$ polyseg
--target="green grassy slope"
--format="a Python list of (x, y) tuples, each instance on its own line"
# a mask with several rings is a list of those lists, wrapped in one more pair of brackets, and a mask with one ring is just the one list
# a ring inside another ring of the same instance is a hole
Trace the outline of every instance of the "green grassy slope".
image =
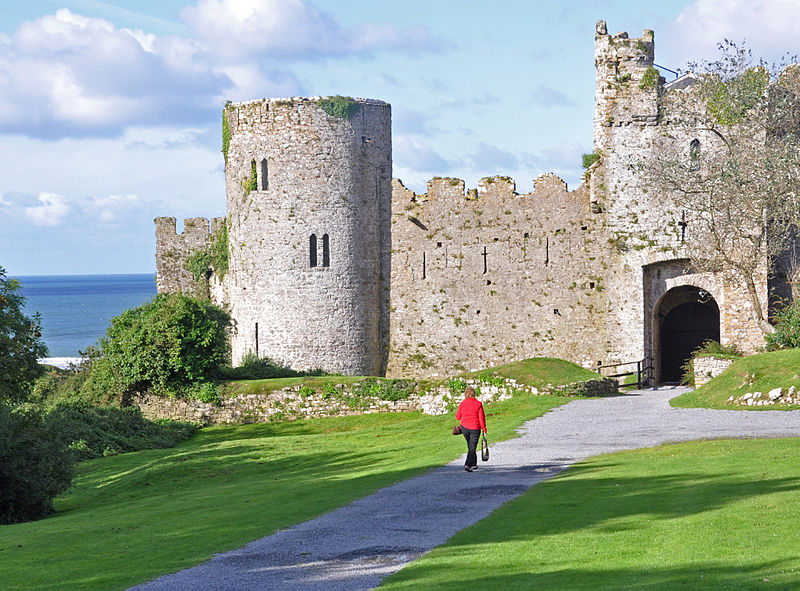
[[(282, 423), (208, 428), (173, 449), (139, 452), (82, 462), (72, 490), (56, 501), (57, 514), (37, 522), (0, 526), (0, 586), (4, 589), (119, 589), (199, 563), (215, 553), (240, 547), (249, 541), (313, 517), (453, 459), (465, 451), (463, 438), (450, 436), (453, 414), (434, 417), (414, 413), (394, 413), (332, 418)], [(564, 397), (521, 397), (487, 406), (487, 420), (493, 442), (512, 436), (518, 425), (568, 401)]]
[(388, 579), (381, 589), (453, 589), (465, 585), (481, 590), (576, 589), (791, 589), (800, 586), (800, 439), (730, 440), (695, 442), (594, 457), (537, 486), (509, 503)]
[(797, 409), (799, 405), (773, 405), (757, 407), (738, 406), (726, 402), (730, 396), (739, 397), (748, 392), (758, 391), (765, 393), (776, 387), (787, 388), (793, 384), (800, 389), (800, 349), (788, 349), (749, 356), (737, 359), (727, 370), (701, 387), (671, 400), (671, 405), (677, 407), (694, 407), (728, 409), (745, 408), (751, 410)]

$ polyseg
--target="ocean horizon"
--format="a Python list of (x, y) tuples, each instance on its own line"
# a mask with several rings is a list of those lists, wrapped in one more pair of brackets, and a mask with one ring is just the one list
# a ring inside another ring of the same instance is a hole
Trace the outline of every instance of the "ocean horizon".
[(48, 358), (77, 358), (88, 346), (96, 344), (106, 333), (112, 318), (131, 308), (140, 306), (156, 296), (155, 273), (140, 274), (35, 275), (13, 275), (22, 285), (21, 293), (26, 299), (24, 309), (25, 315), (32, 316), (37, 312), (41, 315), (42, 338), (48, 349)]

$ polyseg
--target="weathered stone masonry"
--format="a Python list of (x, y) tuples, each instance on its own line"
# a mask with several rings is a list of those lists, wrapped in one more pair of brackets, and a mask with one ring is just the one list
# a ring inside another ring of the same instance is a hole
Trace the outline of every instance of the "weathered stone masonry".
[[(643, 187), (636, 175), (636, 163), (659, 154), (668, 141), (689, 147), (694, 140), (710, 151), (719, 141), (706, 132), (680, 125), (671, 120), (670, 100), (691, 86), (691, 78), (665, 83), (654, 66), (654, 35), (648, 30), (639, 38), (609, 34), (602, 20), (595, 31), (596, 99), (593, 148), (601, 157), (586, 173), (586, 181), (573, 192), (554, 174), (538, 177), (533, 193), (519, 195), (511, 178), (487, 177), (471, 190), (460, 179), (433, 179), (422, 196), (406, 189), (399, 180), (391, 181), (391, 128), (389, 104), (359, 98), (357, 111), (348, 119), (329, 116), (314, 98), (272, 99), (227, 105), (224, 114), (231, 138), (225, 155), (230, 269), (211, 297), (229, 307), (235, 322), (232, 340), (234, 363), (251, 351), (301, 369), (321, 368), (345, 373), (402, 376), (442, 375), (537, 356), (561, 357), (587, 366), (652, 358), (655, 380), (660, 380), (666, 317), (702, 300), (718, 306), (719, 340), (748, 352), (764, 344), (744, 287), (717, 275), (692, 272), (683, 240), (691, 230), (691, 212), (679, 211), (658, 187)], [(157, 219), (158, 291), (192, 291), (190, 277), (181, 264), (186, 255), (209, 240), (204, 220), (187, 220), (185, 234), (176, 236), (172, 218)], [(757, 289), (767, 306), (767, 260)]]

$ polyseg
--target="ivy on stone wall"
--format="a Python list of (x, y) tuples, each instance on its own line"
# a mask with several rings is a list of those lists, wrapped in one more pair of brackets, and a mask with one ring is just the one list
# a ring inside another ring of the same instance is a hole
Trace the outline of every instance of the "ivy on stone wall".
[(257, 184), (257, 166), (254, 158), (251, 162), (251, 171), (250, 176), (243, 179), (242, 182), (242, 186), (244, 190), (244, 195), (247, 196), (253, 191), (256, 191), (258, 187)]
[(350, 97), (337, 96), (320, 99), (317, 104), (330, 116), (341, 119), (349, 119), (359, 110), (359, 103)]
[(582, 155), (582, 165), (584, 169), (588, 169), (596, 162), (600, 159), (601, 155), (600, 151), (595, 151), (591, 153), (586, 153)]
[(643, 90), (649, 90), (656, 87), (658, 83), (660, 78), (660, 74), (657, 68), (649, 66), (646, 70), (638, 87)]
[(231, 139), (231, 134), (227, 118), (227, 111), (228, 105), (230, 105), (232, 101), (227, 101), (222, 114), (222, 150), (224, 158), (225, 163), (227, 163), (229, 147)]
[(193, 252), (187, 256), (184, 266), (193, 276), (195, 280), (207, 290), (209, 277), (214, 273), (222, 280), (229, 268), (228, 253), (228, 236), (227, 223), (223, 223), (213, 236), (210, 244), (205, 248)]

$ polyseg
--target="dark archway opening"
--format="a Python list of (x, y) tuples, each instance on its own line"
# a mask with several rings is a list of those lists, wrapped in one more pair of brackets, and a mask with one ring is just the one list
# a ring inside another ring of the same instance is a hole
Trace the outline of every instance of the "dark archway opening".
[(709, 293), (693, 286), (682, 286), (671, 290), (663, 297), (657, 315), (659, 319), (660, 381), (664, 383), (679, 383), (683, 372), (682, 367), (690, 357), (692, 352), (708, 340), (720, 341), (720, 318), (719, 307)]

